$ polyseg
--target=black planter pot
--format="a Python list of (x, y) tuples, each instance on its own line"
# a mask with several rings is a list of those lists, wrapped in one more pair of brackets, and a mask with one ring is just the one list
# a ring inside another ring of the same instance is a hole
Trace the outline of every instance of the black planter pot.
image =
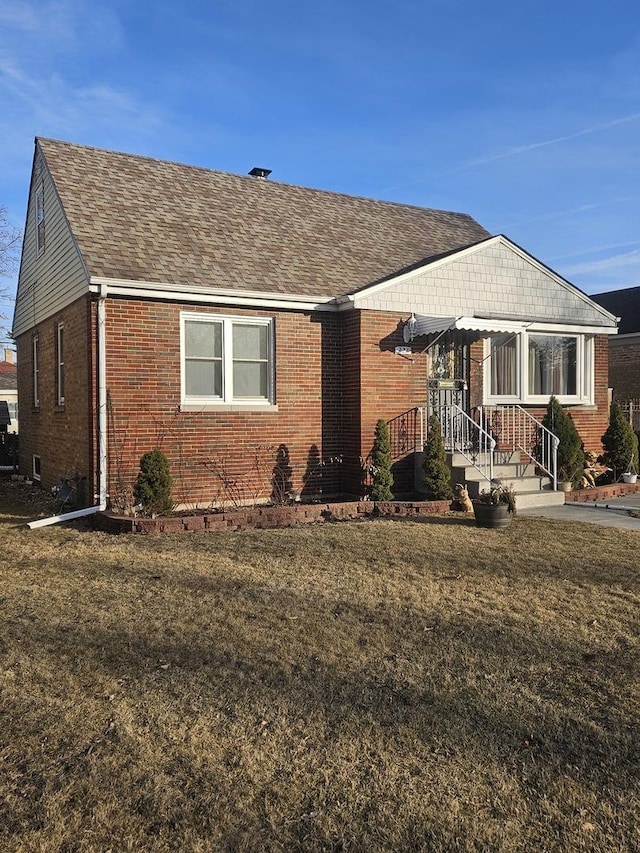
[(476, 526), (494, 529), (502, 529), (506, 527), (511, 523), (512, 517), (508, 504), (504, 503), (492, 504), (483, 503), (478, 501), (472, 501), (476, 522)]

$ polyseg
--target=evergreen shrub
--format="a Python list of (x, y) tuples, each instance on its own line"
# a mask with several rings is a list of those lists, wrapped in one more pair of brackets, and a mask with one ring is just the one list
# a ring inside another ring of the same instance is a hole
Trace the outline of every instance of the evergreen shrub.
[(369, 492), (369, 499), (376, 501), (384, 501), (393, 500), (393, 475), (391, 469), (392, 462), (389, 430), (388, 426), (384, 420), (380, 419), (376, 423), (372, 456), (372, 474), (373, 484)]
[(614, 482), (620, 478), (621, 474), (630, 470), (637, 473), (638, 455), (638, 439), (631, 425), (625, 417), (619, 404), (614, 401), (611, 405), (610, 410), (609, 425), (602, 437), (602, 441), (604, 452), (598, 460), (612, 470)]
[(442, 434), (441, 424), (435, 415), (431, 415), (428, 422), (428, 433), (426, 442), (424, 446), (423, 470), (424, 474), (423, 485), (427, 498), (431, 500), (442, 500), (451, 499), (453, 495), (451, 484), (451, 472), (446, 462), (446, 454)]
[(143, 455), (140, 461), (140, 470), (134, 486), (134, 493), (136, 502), (142, 505), (144, 513), (148, 515), (166, 515), (171, 513), (173, 509), (173, 502), (171, 497), (172, 479), (167, 458), (161, 450), (156, 449)]

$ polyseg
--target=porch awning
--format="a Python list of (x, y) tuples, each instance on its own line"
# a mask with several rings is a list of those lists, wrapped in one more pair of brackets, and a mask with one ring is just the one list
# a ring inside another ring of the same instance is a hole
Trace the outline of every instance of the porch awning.
[(407, 343), (420, 335), (426, 335), (454, 330), (473, 331), (489, 334), (518, 333), (526, 329), (529, 324), (523, 322), (497, 319), (488, 319), (473, 317), (438, 317), (412, 314), (411, 318), (406, 323), (404, 329), (404, 338)]

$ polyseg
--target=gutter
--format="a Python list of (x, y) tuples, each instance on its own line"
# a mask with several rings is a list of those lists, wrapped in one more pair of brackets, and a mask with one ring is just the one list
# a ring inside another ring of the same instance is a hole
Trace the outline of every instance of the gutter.
[(101, 283), (97, 305), (98, 356), (97, 375), (98, 387), (98, 503), (93, 506), (26, 523), (29, 530), (92, 515), (105, 510), (107, 505), (107, 397), (106, 374), (106, 309), (107, 285)]

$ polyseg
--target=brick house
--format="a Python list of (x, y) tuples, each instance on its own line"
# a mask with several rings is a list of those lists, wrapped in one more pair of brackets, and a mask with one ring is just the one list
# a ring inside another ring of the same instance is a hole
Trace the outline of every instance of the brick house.
[(276, 479), (297, 495), (360, 494), (377, 418), (390, 422), (398, 493), (413, 489), (413, 467), (430, 410), (441, 416), (452, 451), (461, 436), (493, 434), (503, 446), (523, 418), (540, 417), (552, 392), (569, 408), (587, 447), (597, 449), (607, 422), (607, 341), (617, 328), (613, 316), (503, 235), (492, 236), (469, 216), (291, 186), (266, 179), (266, 169), (245, 177), (45, 139), (36, 141), (13, 330), (18, 350), (18, 381), (21, 403), (21, 468), (49, 487), (63, 475), (77, 475), (81, 502), (89, 504), (120, 500), (135, 479), (141, 454), (160, 446), (170, 459), (177, 503), (207, 503), (221, 496), (221, 486), (267, 497)]
[(616, 400), (621, 401), (640, 399), (640, 287), (632, 287), (593, 295), (591, 298), (610, 312), (620, 318), (619, 334), (609, 340), (609, 383), (613, 390), (613, 395)]

